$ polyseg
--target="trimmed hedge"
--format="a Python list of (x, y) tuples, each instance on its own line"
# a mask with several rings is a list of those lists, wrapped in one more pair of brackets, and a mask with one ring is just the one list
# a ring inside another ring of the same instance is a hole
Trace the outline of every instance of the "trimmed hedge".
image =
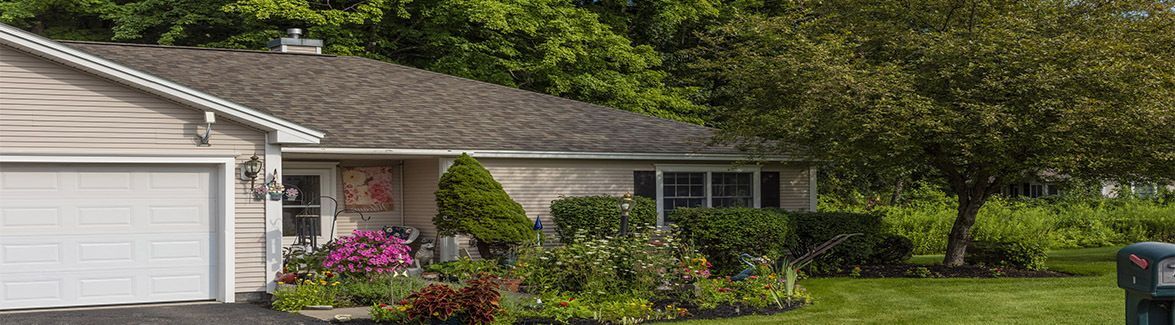
[(815, 271), (830, 271), (843, 266), (853, 265), (868, 264), (876, 251), (876, 246), (882, 242), (882, 215), (878, 214), (858, 213), (790, 213), (790, 217), (795, 233), (789, 241), (789, 247), (796, 256), (800, 255), (812, 250), (817, 246), (838, 235), (860, 233), (861, 235), (851, 237), (814, 261), (811, 268)]
[(990, 266), (1002, 266), (1033, 270), (1043, 270), (1048, 256), (1047, 240), (1005, 240), (994, 241), (975, 241), (968, 246), (966, 260), (972, 264), (984, 264)]
[(746, 267), (739, 262), (738, 255), (744, 252), (753, 256), (773, 255), (783, 251), (793, 230), (784, 211), (775, 209), (730, 208), (690, 208), (674, 210), (670, 218), (676, 225), (679, 237), (689, 242), (710, 260), (713, 265), (715, 274), (731, 276)]
[[(619, 231), (621, 208), (621, 197), (602, 195), (598, 196), (565, 197), (552, 201), (549, 211), (556, 226), (556, 232), (562, 242), (567, 244), (574, 243), (576, 234), (582, 234), (591, 238), (598, 238), (617, 235)], [(640, 227), (653, 226), (656, 222), (656, 201), (646, 197), (636, 196), (630, 211), (629, 222), (629, 230), (634, 231)]]
[(903, 263), (910, 259), (913, 255), (914, 247), (912, 240), (903, 236), (894, 234), (882, 235), (881, 239), (874, 248), (870, 259), (870, 263), (875, 264), (896, 264)]

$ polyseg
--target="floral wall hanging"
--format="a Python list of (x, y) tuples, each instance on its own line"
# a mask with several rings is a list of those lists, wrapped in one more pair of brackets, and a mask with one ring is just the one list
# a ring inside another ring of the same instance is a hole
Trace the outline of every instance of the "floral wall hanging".
[(393, 185), (392, 178), (392, 167), (344, 167), (343, 172), (343, 186), (346, 209), (362, 212), (378, 212), (391, 210), (393, 201), (392, 196)]

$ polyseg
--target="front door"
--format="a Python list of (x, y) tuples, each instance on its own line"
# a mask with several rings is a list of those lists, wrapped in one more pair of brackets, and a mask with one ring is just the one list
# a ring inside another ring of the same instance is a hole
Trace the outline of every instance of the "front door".
[(320, 218), (318, 227), (302, 227), (303, 232), (316, 237), (319, 246), (334, 237), (334, 232), (332, 219), (335, 211), (334, 192), (334, 168), (327, 169), (286, 169), (281, 181), (288, 189), (292, 188), (297, 190), (297, 195), (284, 195), (282, 203), (282, 220), (283, 246), (292, 245), (297, 239), (299, 228), (296, 223), (307, 216), (316, 216)]

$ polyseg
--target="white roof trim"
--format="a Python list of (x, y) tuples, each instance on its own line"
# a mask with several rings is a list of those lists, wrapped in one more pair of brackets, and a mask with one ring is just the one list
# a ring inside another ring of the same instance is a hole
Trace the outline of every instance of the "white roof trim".
[(221, 114), (265, 130), (278, 132), (281, 136), (271, 138), (271, 142), (279, 139), (284, 143), (298, 143), (311, 144), (318, 143), (326, 134), (250, 108), (169, 81), (101, 58), (69, 47), (49, 39), (0, 23), (0, 43), (32, 53), (112, 79), (121, 81), (145, 91), (189, 105)]
[(522, 158), (545, 159), (602, 159), (625, 160), (681, 160), (714, 161), (761, 160), (778, 161), (799, 161), (795, 159), (783, 156), (775, 156), (751, 157), (741, 154), (676, 153), (641, 153), (538, 151), (505, 150), (417, 149), (354, 148), (297, 147), (283, 146), (282, 153), (325, 154), (384, 155), (454, 157), (464, 153), (480, 158)]

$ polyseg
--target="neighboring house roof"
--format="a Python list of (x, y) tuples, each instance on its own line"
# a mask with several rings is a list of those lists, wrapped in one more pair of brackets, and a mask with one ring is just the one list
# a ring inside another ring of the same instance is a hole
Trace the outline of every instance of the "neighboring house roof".
[(263, 130), (277, 132), (274, 142), (287, 143), (316, 143), (323, 137), (324, 133), (276, 117), (174, 82), (143, 73), (111, 61), (75, 49), (5, 24), (0, 24), (0, 44), (8, 46), (60, 63), (87, 71), (131, 86), (136, 88), (198, 108), (218, 113)]
[(129, 44), (65, 41), (69, 46), (288, 120), (327, 132), (325, 137), (316, 147), (338, 149), (398, 149), (549, 152), (644, 153), (652, 154), (737, 156), (741, 152), (730, 146), (706, 146), (715, 129), (647, 116), (626, 111), (359, 57)]

